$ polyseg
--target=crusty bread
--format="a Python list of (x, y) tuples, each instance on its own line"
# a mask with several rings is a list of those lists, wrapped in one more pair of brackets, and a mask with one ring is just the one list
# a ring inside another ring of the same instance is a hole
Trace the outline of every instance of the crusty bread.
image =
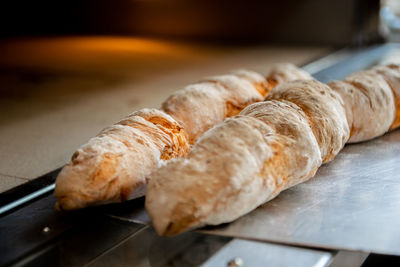
[(204, 79), (197, 83), (188, 86), (170, 96), (162, 105), (162, 110), (169, 114), (182, 124), (189, 137), (189, 143), (192, 144), (206, 131), (226, 118), (236, 115), (245, 107), (253, 103), (262, 101), (267, 94), (277, 85), (287, 81), (302, 79), (313, 79), (309, 74), (289, 63), (281, 63), (273, 66), (270, 73), (266, 78), (256, 72), (245, 70), (241, 70), (235, 71), (228, 75), (215, 76)]
[[(395, 111), (395, 103), (391, 89), (396, 94), (400, 89), (394, 79), (398, 74), (384, 74), (378, 69), (370, 71), (362, 71), (349, 76), (344, 82), (334, 82), (327, 86), (315, 81), (295, 81), (282, 84), (271, 91), (265, 102), (250, 105), (237, 116), (226, 120), (204, 134), (192, 148), (185, 159), (173, 159), (153, 173), (148, 187), (145, 205), (157, 232), (162, 235), (172, 235), (207, 224), (213, 225), (229, 222), (243, 215), (276, 196), (282, 190), (311, 178), (322, 163), (333, 159), (350, 137), (354, 142), (378, 136), (388, 129), (399, 117)], [(400, 72), (400, 68), (390, 67), (390, 69)]]
[(245, 79), (232, 75), (225, 75), (213, 77), (201, 82), (188, 86), (182, 90), (178, 91), (167, 99), (162, 105), (162, 110), (169, 114), (182, 124), (190, 137), (189, 141), (192, 145), (200, 135), (213, 126), (228, 117), (236, 115), (245, 107), (250, 104), (264, 100), (262, 96), (254, 85)]
[(185, 230), (207, 224), (218, 224), (231, 221), (244, 214), (277, 195), (281, 191), (313, 176), (315, 172), (322, 162), (321, 154), (316, 139), (308, 122), (307, 115), (297, 106), (290, 102), (273, 100), (252, 105), (245, 109), (239, 116), (229, 119), (209, 131), (201, 137), (186, 158), (173, 160), (153, 173), (152, 180), (149, 184), (146, 199), (146, 208), (158, 233), (164, 235), (173, 235)]
[(274, 89), (267, 98), (267, 100), (278, 99), (283, 99), (294, 103), (300, 107), (307, 115), (309, 120), (310, 125), (317, 140), (320, 148), (323, 162), (331, 161), (343, 147), (347, 140), (349, 135), (349, 128), (346, 119), (345, 111), (341, 97), (328, 86), (317, 81), (299, 81), (288, 82)]
[(361, 71), (347, 77), (344, 81), (335, 81), (330, 83), (329, 86), (341, 95), (346, 107), (346, 113), (350, 129), (350, 143), (368, 140), (381, 135), (388, 131), (393, 122), (395, 114), (394, 97), (391, 89), (388, 84), (382, 76), (378, 74), (373, 70)]
[[(104, 203), (118, 202), (144, 195), (148, 178), (153, 170), (166, 160), (184, 156), (196, 139), (207, 130), (225, 119), (238, 113), (249, 104), (263, 100), (264, 96), (278, 83), (292, 78), (303, 77), (311, 79), (309, 75), (290, 64), (277, 66), (279, 73), (272, 73), (267, 77), (251, 71), (241, 70), (228, 75), (218, 76), (205, 79), (195, 84), (190, 85), (174, 94), (162, 104), (162, 110), (146, 109), (134, 113), (113, 126), (104, 130), (97, 136), (77, 150), (72, 157), (71, 161), (61, 171), (56, 182), (55, 195), (58, 199), (56, 207), (61, 210), (71, 210)], [(280, 77), (277, 82), (272, 77)], [(274, 80), (273, 85), (267, 81)], [(296, 73), (290, 76), (288, 72)]]

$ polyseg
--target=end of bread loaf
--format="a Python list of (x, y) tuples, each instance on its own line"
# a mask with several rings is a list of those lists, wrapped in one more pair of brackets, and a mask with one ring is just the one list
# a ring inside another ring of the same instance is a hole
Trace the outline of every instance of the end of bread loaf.
[(90, 206), (114, 202), (119, 202), (144, 195), (147, 179), (152, 170), (156, 168), (161, 160), (185, 155), (189, 148), (186, 135), (181, 126), (170, 116), (160, 111), (153, 109), (145, 109), (132, 114), (115, 125), (105, 129), (75, 152), (71, 160), (61, 171), (56, 179), (55, 195), (58, 200), (56, 208), (60, 210), (73, 210)]

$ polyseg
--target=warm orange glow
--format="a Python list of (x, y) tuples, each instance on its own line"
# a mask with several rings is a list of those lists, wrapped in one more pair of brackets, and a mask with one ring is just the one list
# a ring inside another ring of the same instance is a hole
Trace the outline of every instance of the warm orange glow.
[(91, 68), (119, 66), (120, 67), (145, 60), (145, 61), (162, 59), (166, 60), (171, 59), (175, 61), (196, 59), (198, 60), (204, 57), (204, 53), (199, 52), (199, 47), (192, 45), (175, 42), (144, 38), (124, 37), (58, 37), (56, 38), (46, 38), (19, 40), (12, 40), (8, 42), (4, 42), (0, 45), (0, 49), (4, 52), (2, 57), (0, 57), (0, 64), (13, 66), (36, 67), (46, 67), (66, 69), (79, 67), (84, 68)]

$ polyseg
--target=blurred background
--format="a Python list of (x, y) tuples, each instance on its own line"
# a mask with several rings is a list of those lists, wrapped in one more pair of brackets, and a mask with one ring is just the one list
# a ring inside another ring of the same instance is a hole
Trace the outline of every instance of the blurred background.
[(53, 1), (43, 0), (35, 1), (21, 0), (19, 1), (5, 1), (2, 5), (0, 13), (0, 30), (3, 37), (50, 35), (121, 35), (155, 37), (202, 41), (221, 41), (238, 43), (258, 42), (324, 44), (334, 45), (361, 44), (377, 41), (379, 37), (378, 29), (380, 0), (282, 0), (278, 1), (238, 0), (220, 0), (216, 1), (208, 0), (199, 1), (193, 0), (121, 0), (117, 1), (97, 0), (69, 0)]

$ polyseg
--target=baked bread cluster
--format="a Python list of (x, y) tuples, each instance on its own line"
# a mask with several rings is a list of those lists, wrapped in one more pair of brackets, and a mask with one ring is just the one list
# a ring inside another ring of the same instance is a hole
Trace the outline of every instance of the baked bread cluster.
[(163, 166), (152, 173), (147, 189), (145, 205), (158, 234), (168, 236), (177, 234), (187, 230), (205, 225), (215, 225), (232, 221), (245, 214), (278, 195), (281, 191), (312, 178), (321, 164), (333, 160), (346, 143), (365, 141), (379, 136), (400, 126), (400, 65), (389, 65), (376, 67), (366, 71), (360, 71), (349, 76), (342, 81), (333, 81), (327, 85), (314, 80), (298, 80), (285, 82), (270, 91), (265, 101), (249, 105), (237, 115), (228, 119), (209, 130), (198, 139), (185, 158), (172, 159)]
[(70, 162), (62, 169), (56, 180), (55, 195), (58, 199), (55, 207), (60, 210), (72, 210), (106, 203), (119, 202), (144, 195), (152, 172), (168, 160), (185, 156), (197, 139), (205, 132), (225, 119), (238, 114), (247, 106), (253, 103), (263, 101), (264, 97), (276, 86), (284, 82), (299, 79), (312, 79), (310, 75), (290, 64), (278, 64), (273, 67), (268, 75), (264, 76), (253, 71), (243, 70), (237, 71), (230, 74), (206, 78), (173, 94), (162, 104), (161, 109), (144, 109), (133, 113), (114, 125), (105, 129), (78, 149), (73, 155)]

